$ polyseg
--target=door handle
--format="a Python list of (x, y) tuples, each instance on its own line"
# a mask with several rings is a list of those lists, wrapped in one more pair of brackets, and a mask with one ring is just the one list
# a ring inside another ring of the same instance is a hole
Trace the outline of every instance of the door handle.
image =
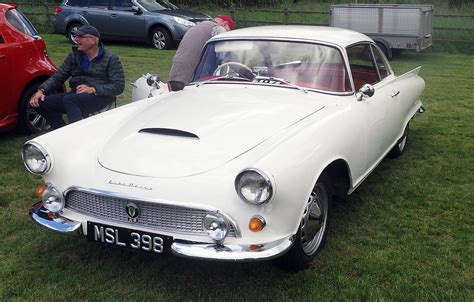
[(397, 92), (393, 92), (391, 96), (392, 98), (398, 96), (400, 93), (400, 91), (395, 91)]
[(118, 16), (118, 15), (114, 13), (112, 14), (111, 15), (112, 18), (117, 18)]

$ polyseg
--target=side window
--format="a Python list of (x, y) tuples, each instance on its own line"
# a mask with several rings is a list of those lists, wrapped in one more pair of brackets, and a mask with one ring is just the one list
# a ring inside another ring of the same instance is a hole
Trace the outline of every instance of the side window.
[(88, 8), (92, 8), (107, 9), (108, 7), (108, 0), (88, 0), (87, 2), (86, 0)]
[(382, 55), (377, 48), (373, 47), (372, 48), (376, 64), (380, 75), (381, 79), (383, 79), (389, 75), (390, 73), (386, 59)]
[(132, 7), (134, 4), (129, 0), (114, 0), (114, 2), (113, 9), (116, 10), (124, 11), (128, 11), (132, 12)]
[(0, 44), (1, 44), (5, 43), (4, 39), (2, 35), (0, 35)]
[(7, 20), (7, 22), (19, 31), (29, 36), (34, 36), (36, 33), (37, 35), (36, 31), (29, 22), (20, 12), (15, 9), (11, 9), (13, 10), (8, 10), (5, 14), (5, 16)]
[(378, 72), (373, 60), (371, 48), (369, 44), (360, 44), (347, 48), (347, 52), (351, 69), (352, 76), (354, 81), (355, 89), (357, 91), (365, 84), (376, 84), (379, 80)]

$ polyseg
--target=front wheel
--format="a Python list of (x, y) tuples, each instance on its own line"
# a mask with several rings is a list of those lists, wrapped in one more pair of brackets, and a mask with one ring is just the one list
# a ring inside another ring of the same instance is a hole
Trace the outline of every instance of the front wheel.
[(173, 46), (173, 42), (172, 37), (170, 33), (167, 29), (160, 27), (156, 27), (158, 28), (154, 28), (151, 32), (150, 38), (152, 46), (157, 49), (162, 50), (168, 50), (172, 48)]
[(306, 203), (304, 211), (301, 219), (300, 226), (296, 234), (292, 248), (287, 253), (277, 260), (280, 267), (285, 270), (295, 272), (300, 271), (308, 267), (312, 262), (317, 254), (323, 247), (327, 237), (328, 227), (331, 211), (331, 196), (329, 192), (329, 182), (318, 180), (311, 193)]

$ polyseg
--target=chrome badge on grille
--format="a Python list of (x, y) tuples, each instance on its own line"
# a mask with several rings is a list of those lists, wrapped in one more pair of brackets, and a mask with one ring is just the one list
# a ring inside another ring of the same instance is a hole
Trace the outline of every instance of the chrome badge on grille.
[(125, 209), (128, 216), (128, 221), (131, 222), (137, 222), (140, 214), (140, 211), (138, 207), (135, 203), (128, 203)]

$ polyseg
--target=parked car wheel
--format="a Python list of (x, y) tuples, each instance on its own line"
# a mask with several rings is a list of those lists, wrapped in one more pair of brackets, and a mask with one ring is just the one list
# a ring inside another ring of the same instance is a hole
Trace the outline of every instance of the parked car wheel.
[(25, 89), (21, 99), (20, 106), (18, 122), (18, 132), (26, 134), (36, 134), (41, 133), (50, 129), (50, 125), (46, 121), (46, 119), (39, 114), (34, 107), (31, 107), (29, 103), (30, 99), (37, 90), (40, 84), (36, 83), (31, 85)]
[(166, 29), (162, 27), (157, 27), (152, 30), (151, 33), (150, 37), (151, 41), (153, 47), (160, 50), (167, 50), (172, 48), (173, 46), (173, 41), (170, 32)]
[(329, 192), (330, 185), (324, 174), (314, 187), (309, 197), (301, 220), (300, 227), (295, 237), (294, 244), (288, 253), (278, 259), (278, 263), (284, 270), (297, 272), (308, 267), (314, 259), (316, 255), (324, 245), (327, 236), (329, 219), (331, 212), (331, 196)]
[(400, 156), (405, 152), (407, 140), (408, 138), (409, 128), (409, 124), (406, 125), (403, 135), (397, 143), (390, 152), (388, 156), (391, 158), (396, 158)]
[(67, 32), (68, 34), (68, 38), (71, 44), (76, 44), (75, 38), (77, 29), (83, 25), (80, 23), (72, 23), (68, 28)]

